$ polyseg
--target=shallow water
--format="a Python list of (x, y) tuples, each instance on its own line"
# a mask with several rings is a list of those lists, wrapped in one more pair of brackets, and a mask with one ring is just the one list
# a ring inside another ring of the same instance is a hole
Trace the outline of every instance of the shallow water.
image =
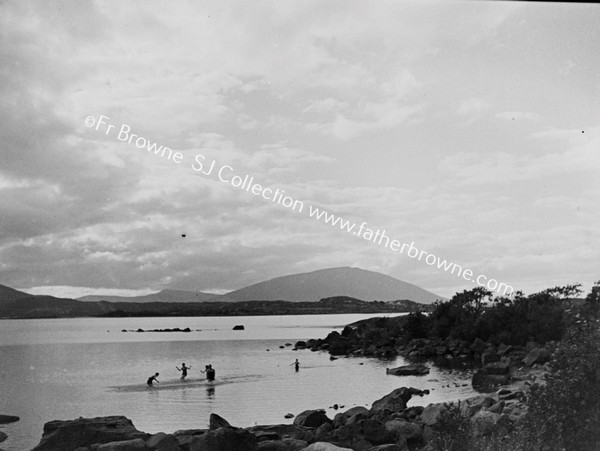
[[(328, 353), (294, 350), (284, 344), (303, 339), (324, 337), (331, 331), (357, 320), (377, 315), (304, 315), (298, 316), (171, 318), (148, 318), (25, 320), (0, 320), (0, 382), (1, 386), (0, 413), (21, 416), (20, 422), (0, 427), (10, 437), (1, 447), (7, 451), (29, 449), (40, 441), (44, 422), (52, 420), (111, 415), (126, 415), (139, 430), (154, 432), (207, 427), (210, 413), (217, 413), (236, 426), (293, 422), (283, 418), (287, 412), (295, 414), (307, 409), (325, 408), (331, 418), (337, 412), (329, 407), (339, 403), (347, 408), (357, 405), (371, 406), (372, 402), (398, 387), (405, 386), (432, 390), (431, 395), (411, 400), (410, 405), (419, 405), (468, 397), (476, 393), (471, 388), (469, 375), (462, 372), (432, 368), (430, 375), (402, 377), (386, 375), (385, 368), (404, 364), (402, 357), (385, 362), (376, 359), (352, 358), (330, 361)], [(159, 329), (176, 327), (193, 329), (188, 333), (151, 333), (121, 332), (122, 329)], [(216, 370), (216, 383), (207, 383), (201, 371), (209, 362)], [(177, 368), (183, 361), (191, 368), (187, 381), (180, 381)], [(148, 388), (144, 382), (155, 372), (160, 373), (156, 387)], [(235, 324), (244, 324), (245, 331), (231, 331)], [(298, 373), (291, 364), (297, 357), (301, 363)]]

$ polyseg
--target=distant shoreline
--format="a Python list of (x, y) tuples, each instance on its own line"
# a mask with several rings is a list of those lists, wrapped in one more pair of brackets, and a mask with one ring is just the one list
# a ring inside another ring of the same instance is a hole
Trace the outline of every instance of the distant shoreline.
[(427, 312), (433, 310), (433, 305), (422, 304), (407, 300), (402, 300), (393, 302), (373, 301), (368, 302), (345, 296), (340, 296), (322, 299), (314, 302), (270, 301), (216, 302), (186, 302), (182, 303), (166, 302), (136, 303), (99, 301), (85, 302), (69, 299), (54, 298), (49, 296), (36, 296), (16, 300), (0, 308), (0, 319), (41, 319), (64, 318), (109, 318), (132, 317), (211, 317), (234, 316), (267, 316), (353, 314), (382, 314), (419, 312)]

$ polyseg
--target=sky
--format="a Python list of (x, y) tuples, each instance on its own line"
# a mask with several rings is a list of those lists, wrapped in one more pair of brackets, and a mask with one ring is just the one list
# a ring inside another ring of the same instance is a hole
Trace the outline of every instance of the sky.
[[(76, 297), (88, 294), (142, 294), (166, 288), (222, 293), (275, 277), (333, 267), (352, 266), (383, 273), (447, 297), (476, 283), (311, 216), (308, 208), (316, 208), (384, 235), (527, 293), (559, 285), (582, 283), (586, 289), (600, 277), (600, 32), (600, 7), (586, 4), (458, 1), (241, 1), (14, 1), (0, 4), (0, 283), (36, 294)], [(303, 203), (300, 212), (261, 195), (266, 187)], [(233, 176), (251, 177), (259, 195), (234, 186)]]

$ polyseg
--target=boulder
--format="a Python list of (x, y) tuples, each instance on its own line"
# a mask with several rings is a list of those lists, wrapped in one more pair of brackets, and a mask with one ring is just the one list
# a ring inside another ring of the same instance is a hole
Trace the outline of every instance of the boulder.
[(495, 402), (494, 398), (484, 395), (476, 396), (459, 402), (461, 414), (466, 417), (469, 418), (473, 416), (481, 410), (486, 409), (492, 406)]
[(21, 419), (17, 416), (7, 415), (0, 415), (0, 424), (7, 424), (19, 421)]
[(173, 433), (173, 437), (176, 439), (177, 443), (182, 450), (189, 451), (190, 445), (193, 440), (206, 432), (206, 430), (199, 430), (193, 429), (195, 430), (180, 430)]
[(374, 445), (387, 444), (395, 442), (394, 434), (387, 430), (385, 426), (382, 422), (372, 419), (363, 419), (351, 424), (347, 424), (333, 431), (333, 435), (337, 441), (354, 445), (357, 442), (365, 441), (369, 444)]
[(232, 330), (245, 330), (245, 329), (244, 325), (235, 325)]
[(331, 436), (330, 432), (331, 432), (333, 428), (331, 423), (323, 423), (323, 424), (319, 426), (315, 432), (315, 438), (313, 438), (317, 441), (327, 441), (330, 437)]
[(80, 418), (76, 420), (63, 421), (59, 420), (47, 422), (44, 426), (43, 436), (40, 442), (32, 451), (67, 451), (96, 444), (101, 444), (135, 439), (140, 438), (144, 440), (151, 436), (136, 429), (131, 421), (123, 416), (107, 416), (109, 417), (85, 418)]
[(403, 436), (408, 444), (412, 444), (421, 443), (423, 439), (422, 432), (422, 426), (416, 423), (398, 419), (394, 420), (390, 420), (385, 423), (385, 428), (389, 431), (395, 436), (397, 440)]
[(347, 410), (347, 411), (336, 414), (333, 420), (333, 427), (336, 428), (341, 426), (345, 424), (348, 419), (360, 413), (367, 417), (368, 411), (369, 410), (362, 406), (357, 406)]
[(293, 423), (293, 425), (306, 427), (317, 428), (325, 423), (332, 423), (332, 420), (328, 418), (323, 410), (307, 410), (297, 415)]
[(432, 404), (427, 405), (421, 414), (421, 420), (425, 425), (430, 426), (434, 424), (438, 421), (440, 415), (447, 409), (444, 403), (438, 403)]
[(343, 448), (329, 443), (323, 442), (317, 442), (312, 444), (301, 450), (302, 451), (354, 451), (349, 448)]
[(529, 352), (523, 360), (523, 363), (526, 365), (531, 366), (536, 363), (541, 364), (545, 363), (549, 361), (551, 356), (550, 352), (545, 348), (535, 348)]
[(213, 413), (211, 413), (209, 419), (209, 430), (212, 430), (217, 429), (223, 427), (231, 427), (230, 423), (226, 420), (218, 415)]
[(142, 450), (146, 451), (147, 449), (145, 441), (140, 438), (135, 439), (122, 441), (111, 442), (103, 444), (98, 445), (95, 449), (97, 451), (133, 451)]
[(424, 375), (429, 374), (429, 369), (426, 365), (422, 364), (414, 364), (410, 365), (406, 365), (390, 369), (386, 369), (386, 374), (390, 374), (399, 376), (416, 375)]
[(8, 437), (7, 434), (1, 431), (0, 432), (0, 443), (1, 443), (7, 440)]
[(413, 388), (402, 387), (397, 389), (386, 395), (372, 404), (371, 411), (372, 412), (382, 411), (387, 409), (393, 412), (399, 412), (405, 410), (407, 407), (407, 403), (413, 395), (423, 396), (424, 392), (420, 390)]
[(246, 430), (239, 428), (227, 427), (223, 427), (218, 429), (208, 431), (204, 434), (193, 439), (190, 444), (189, 451), (257, 451), (258, 447), (257, 442), (257, 438), (251, 433)]
[(146, 447), (151, 451), (180, 451), (181, 449), (178, 442), (173, 435), (169, 435), (164, 433), (158, 433), (151, 436), (146, 442)]
[(481, 356), (481, 363), (484, 365), (491, 363), (500, 361), (500, 357), (495, 351), (488, 349), (489, 350), (485, 350)]
[(288, 438), (284, 438), (280, 440), (271, 440), (263, 441), (258, 443), (258, 451), (299, 451), (307, 447), (308, 443), (305, 441), (296, 439)]
[(280, 440), (287, 437), (305, 441), (308, 442), (314, 441), (314, 429), (297, 426), (290, 424), (280, 424), (278, 425), (260, 425), (247, 428), (246, 429), (257, 437), (259, 441), (264, 440)]
[(296, 342), (294, 348), (299, 349), (305, 349), (307, 347), (307, 343), (306, 342), (301, 340)]
[(408, 451), (408, 447), (403, 444), (402, 446), (397, 444), (386, 444), (384, 445), (380, 445), (369, 448), (365, 451)]

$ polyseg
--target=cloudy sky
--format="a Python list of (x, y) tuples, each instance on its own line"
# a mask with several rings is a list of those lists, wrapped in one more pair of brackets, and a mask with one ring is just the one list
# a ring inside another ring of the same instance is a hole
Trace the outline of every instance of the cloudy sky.
[[(196, 154), (234, 169), (231, 174), (252, 176), (256, 182), (352, 221), (361, 222), (392, 237), (527, 292), (567, 283), (590, 283), (600, 278), (600, 9), (595, 5), (457, 1), (399, 2), (327, 1), (30, 2), (18, 1), (0, 3), (0, 283), (35, 293), (76, 296), (97, 292), (140, 293), (166, 288), (224, 292), (278, 276), (336, 266), (355, 266), (387, 274), (446, 296), (475, 284), (256, 196), (192, 169)], [(145, 141), (169, 147), (183, 156), (179, 164), (119, 139), (118, 130), (124, 125)], [(86, 118), (106, 116), (106, 125), (86, 127)]]

